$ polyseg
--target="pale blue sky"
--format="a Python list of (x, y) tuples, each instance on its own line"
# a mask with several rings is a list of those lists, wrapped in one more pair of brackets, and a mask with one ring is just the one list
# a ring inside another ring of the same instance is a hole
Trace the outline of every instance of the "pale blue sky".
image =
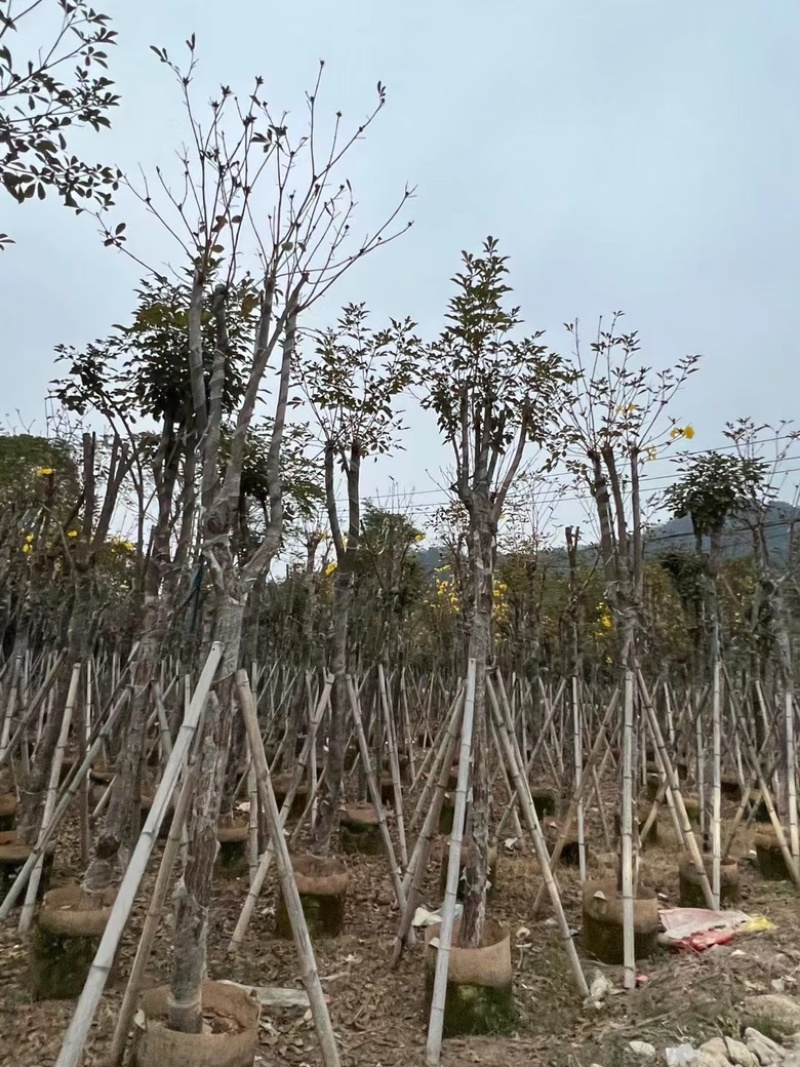
[[(434, 0), (387, 4), (371, 0), (307, 1), (296, 5), (237, 0), (214, 4), (185, 0), (110, 0), (99, 7), (113, 16), (120, 44), (112, 53), (112, 73), (123, 99), (112, 134), (80, 140), (85, 153), (128, 168), (170, 164), (172, 151), (186, 133), (176, 88), (147, 46), (159, 43), (178, 55), (189, 32), (196, 31), (201, 64), (197, 83), (210, 96), (221, 81), (246, 90), (254, 73), (266, 75), (268, 99), (302, 118), (304, 89), (312, 85), (319, 57), (327, 61), (323, 103), (356, 121), (371, 105), (378, 78), (388, 86), (388, 106), (347, 169), (364, 209), (359, 218), (369, 227), (392, 204), (406, 181), (417, 186), (412, 232), (350, 276), (334, 293), (330, 311), (349, 299), (365, 300), (377, 317), (411, 315), (431, 334), (438, 328), (462, 247), (476, 250), (486, 233), (496, 235), (512, 260), (512, 281), (530, 327), (546, 328), (553, 347), (567, 348), (560, 324), (578, 315), (588, 329), (600, 314), (625, 309), (628, 326), (641, 332), (645, 359), (659, 367), (688, 352), (704, 353), (702, 365), (674, 411), (697, 428), (696, 447), (717, 446), (725, 420), (749, 413), (759, 421), (793, 417), (795, 407), (795, 312), (798, 296), (800, 145), (798, 134), (800, 4), (784, 0)], [(0, 256), (4, 328), (2, 415), (41, 423), (54, 344), (91, 341), (128, 313), (138, 272), (122, 257), (102, 247), (90, 220), (77, 218), (51, 201), (16, 207), (7, 196), (1, 202), (0, 226), (19, 242)], [(390, 471), (403, 490), (431, 491), (427, 469), (438, 467), (436, 428), (414, 415), (414, 431)], [(151, 222), (138, 233), (151, 258), (172, 254), (166, 239)], [(366, 470), (367, 487), (386, 486), (387, 467)], [(437, 492), (415, 498), (419, 504), (442, 499)]]

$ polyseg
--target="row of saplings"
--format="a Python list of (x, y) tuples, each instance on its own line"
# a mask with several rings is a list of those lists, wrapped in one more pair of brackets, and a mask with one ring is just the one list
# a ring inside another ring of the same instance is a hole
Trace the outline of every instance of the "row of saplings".
[[(33, 999), (74, 999), (80, 995), (113, 904), (114, 890), (88, 895), (77, 885), (48, 889), (53, 862), (52, 847), (45, 855), (38, 895), (39, 907), (30, 943), (30, 977)], [(511, 1031), (518, 1022), (512, 992), (512, 964), (510, 934), (500, 923), (487, 919), (482, 947), (475, 949), (458, 948), (458, 923), (456, 919), (449, 965), (443, 1036)], [(208, 981), (202, 996), (209, 1032), (202, 1035), (178, 1034), (162, 1026), (139, 1036), (133, 1060), (143, 1067), (180, 1062), (238, 1066), (253, 1063), (258, 1036), (259, 1004), (239, 987)], [(294, 874), (311, 938), (334, 937), (342, 931), (349, 880), (346, 864), (340, 857), (293, 856)], [(607, 964), (622, 963), (622, 901), (616, 881), (588, 881), (583, 888), (583, 934), (586, 952)], [(341, 842), (343, 853), (377, 855), (384, 852), (378, 815), (371, 803), (347, 804), (341, 817)], [(31, 851), (13, 833), (17, 796), (11, 791), (0, 794), (0, 894), (4, 896)], [(248, 814), (225, 818), (219, 826), (217, 873), (226, 878), (240, 878), (248, 873)], [(640, 885), (635, 904), (635, 958), (644, 959), (655, 952), (660, 928), (656, 893)], [(762, 875), (773, 879), (789, 877), (785, 861), (773, 832), (762, 825), (755, 842)], [(704, 907), (700, 873), (688, 857), (679, 866), (680, 904), (687, 907)], [(426, 927), (426, 1013), (432, 998), (439, 925)], [(722, 906), (736, 903), (740, 892), (737, 861), (726, 859), (721, 872)], [(555, 833), (556, 796), (545, 787), (532, 789), (537, 814)], [(148, 1021), (166, 1020), (166, 989), (156, 989), (142, 995), (141, 1006)], [(658, 818), (647, 820), (652, 805), (643, 800), (637, 811), (640, 831), (649, 826), (642, 848), (658, 840)], [(292, 929), (285, 901), (280, 893), (275, 921), (276, 937), (292, 938)], [(454, 801), (447, 795), (441, 811), (440, 833), (451, 833)], [(577, 841), (568, 831), (560, 862), (578, 864)], [(291, 815), (301, 818), (307, 813), (307, 787), (301, 786), (294, 798)], [(110, 776), (107, 768), (97, 767), (91, 772), (95, 790), (107, 789)], [(490, 895), (497, 884), (497, 849), (491, 848), (489, 858)], [(275, 778), (273, 784), (279, 805), (291, 781)], [(693, 822), (699, 817), (699, 803), (689, 796), (684, 804)], [(392, 789), (391, 778), (380, 779), (382, 799), (388, 803)], [(152, 800), (152, 789), (144, 787), (141, 812), (145, 816)], [(762, 803), (752, 814), (762, 824), (769, 820)], [(658, 778), (648, 782), (649, 802), (655, 800)], [(467, 839), (461, 849), (462, 870), (468, 860), (470, 845)], [(447, 862), (441, 864), (440, 892), (444, 892)], [(162, 824), (162, 837), (169, 834), (170, 817)], [(711, 857), (705, 856), (706, 872), (711, 875)], [(736, 785), (728, 782), (729, 795), (734, 796)]]

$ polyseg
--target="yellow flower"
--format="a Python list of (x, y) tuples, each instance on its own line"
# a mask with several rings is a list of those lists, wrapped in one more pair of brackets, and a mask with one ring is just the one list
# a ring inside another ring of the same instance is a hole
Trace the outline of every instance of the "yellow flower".
[(79, 535), (77, 530), (73, 529), (67, 532), (67, 537), (70, 539), (74, 539), (78, 537)]
[(338, 566), (337, 561), (333, 561), (329, 563), (325, 569), (325, 575), (328, 576), (332, 575)]
[(421, 532), (418, 532), (415, 537), (415, 541), (416, 543), (420, 543), (425, 540), (425, 534)]
[(654, 446), (650, 446), (646, 449), (646, 453), (648, 460), (653, 461), (657, 458), (657, 450)]
[(37, 468), (36, 474), (39, 476), (50, 476), (55, 473), (54, 469), (47, 467)]
[(33, 534), (31, 533), (30, 533), (26, 535), (25, 540), (26, 543), (29, 544), (33, 543), (35, 539)]
[(121, 545), (126, 551), (130, 552), (134, 551), (134, 546), (132, 542), (128, 541), (122, 541)]
[(689, 440), (693, 439), (695, 435), (695, 429), (690, 425), (683, 428), (675, 426), (670, 432), (670, 437), (674, 440), (681, 438)]
[(31, 552), (31, 548), (30, 544), (24, 544), (21, 549), (21, 551), (25, 554), (27, 554)]

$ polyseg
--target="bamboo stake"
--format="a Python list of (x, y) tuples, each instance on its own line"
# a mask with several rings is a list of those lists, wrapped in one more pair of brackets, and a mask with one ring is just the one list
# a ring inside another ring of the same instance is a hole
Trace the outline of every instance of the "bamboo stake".
[(9, 687), (9, 694), (3, 721), (2, 734), (0, 738), (0, 753), (5, 753), (9, 746), (11, 727), (19, 692), (19, 679), (22, 668), (22, 657), (18, 655), (14, 658)]
[[(525, 780), (529, 781), (534, 765), (540, 749), (544, 743), (547, 732), (557, 712), (557, 704), (547, 704), (547, 713), (544, 724), (534, 745), (525, 768)], [(512, 810), (517, 802), (517, 794), (515, 790), (498, 823), (497, 836), (500, 837), (507, 820), (510, 816)]]
[(635, 892), (633, 838), (633, 765), (634, 693), (634, 672), (626, 665), (624, 672), (624, 688), (622, 730), (622, 755), (621, 838), (621, 887), (623, 919), (623, 986), (631, 992), (636, 986), (634, 911)]
[[(281, 838), (298, 789), (303, 780), (308, 755), (316, 743), (316, 734), (328, 704), (333, 683), (333, 676), (327, 674), (324, 688), (319, 700), (316, 711), (310, 723), (307, 736), (279, 814)], [(229, 953), (235, 952), (243, 940), (272, 861), (275, 855), (275, 840), (271, 838), (260, 860), (228, 948)], [(255, 770), (256, 784), (259, 789), (259, 803), (261, 803), (261, 793), (258, 784), (258, 765), (251, 747), (250, 754)]]
[(17, 743), (50, 692), (67, 657), (67, 650), (62, 650), (58, 655), (50, 671), (38, 691), (30, 702), (24, 714), (21, 718), (9, 742), (4, 748), (0, 746), (0, 766), (7, 762)]
[[(573, 732), (575, 775), (575, 788), (576, 792), (580, 790), (583, 771), (583, 756), (581, 710), (579, 695), (579, 683), (577, 675), (572, 677)], [(579, 859), (579, 875), (581, 884), (585, 883), (587, 876), (586, 851), (584, 817), (585, 813), (583, 799), (578, 801), (576, 816)]]
[(589, 991), (561, 900), (557, 884), (552, 871), (546, 843), (528, 785), (522, 774), (523, 761), (515, 734), (504, 719), (491, 679), (487, 675), (486, 688), (490, 706), (504, 750), (509, 772), (516, 785), (524, 817), (529, 830), (543, 875), (545, 885), (553, 907), (561, 936), (579, 991), (584, 996), (588, 996)]
[(179, 849), (189, 807), (196, 783), (198, 766), (196, 762), (190, 765), (185, 775), (177, 801), (149, 907), (145, 919), (123, 998), (119, 1011), (108, 1057), (110, 1067), (121, 1067), (131, 1022), (140, 993), (143, 975), (151, 953)]
[(438, 1067), (440, 1061), (448, 971), (460, 869), (460, 859), (466, 813), (467, 789), (470, 769), (476, 684), (476, 659), (469, 659), (461, 736), (453, 828), (450, 840), (448, 859), (445, 896), (441, 911), (442, 918), (436, 953), (436, 965), (426, 1047), (426, 1067)]
[(450, 770), (459, 739), (463, 708), (463, 703), (455, 708), (448, 724), (445, 759), (440, 767), (438, 783), (422, 829), (415, 845), (403, 883), (403, 888), (406, 895), (406, 902), (394, 944), (391, 969), (395, 968), (399, 961), (411, 927), (418, 899), (420, 884), (427, 866), (431, 843), (438, 824), (443, 799), (447, 788)]
[(713, 667), (712, 690), (712, 802), (711, 825), (712, 877), (712, 895), (715, 909), (719, 910), (721, 897), (721, 721), (722, 703), (721, 670), (719, 658), (715, 656)]
[(800, 830), (798, 826), (797, 781), (797, 752), (794, 717), (795, 716), (793, 694), (787, 685), (784, 692), (786, 757), (787, 776), (786, 791), (788, 812), (789, 842), (792, 855), (796, 864), (800, 858)]
[(55, 1067), (78, 1067), (85, 1047), (86, 1039), (102, 995), (142, 878), (184, 762), (200, 724), (210, 689), (223, 652), (223, 645), (216, 641), (211, 647), (190, 705), (189, 712), (183, 722), (140, 836), (133, 851), (85, 984), (71, 1020)]
[(705, 868), (702, 856), (692, 829), (680, 789), (677, 773), (666, 749), (663, 734), (654, 711), (641, 669), (637, 666), (636, 673), (645, 712), (650, 724), (662, 769), (667, 779), (667, 787), (671, 794), (683, 829), (683, 834), (690, 857), (698, 873), (699, 881), (707, 908), (714, 910), (712, 889)]
[(386, 727), (390, 761), (390, 767), (393, 787), (396, 822), (401, 860), (404, 870), (408, 863), (408, 856), (403, 814), (403, 804), (402, 789), (399, 766), (397, 739), (392, 713), (389, 703), (387, 687), (383, 664), (378, 663), (379, 701)]
[[(619, 691), (616, 689), (607, 707), (598, 733), (584, 769), (584, 775), (581, 782), (582, 791), (589, 780), (586, 773), (598, 760), (605, 743), (606, 751), (603, 757), (603, 763), (607, 759), (610, 751), (605, 740), (605, 732), (619, 701)], [(549, 857), (549, 862), (545, 864), (546, 869), (551, 872), (555, 870), (560, 858), (575, 811), (576, 801), (573, 795), (564, 823), (552, 852)], [(542, 906), (544, 895), (547, 890), (546, 875), (543, 867), (543, 872), (545, 879), (539, 888), (533, 903), (533, 914), (538, 915)]]
[(57, 829), (73, 800), (83, 776), (87, 774), (90, 765), (117, 719), (127, 697), (124, 693), (118, 703), (114, 706), (81, 765), (73, 768), (63, 784), (58, 802), (51, 821), (42, 833), (30, 855), (16, 876), (0, 907), (0, 922), (8, 918), (11, 910), (25, 886), (32, 870)]
[[(413, 790), (420, 778), (425, 778), (425, 785), (418, 800), (409, 824), (409, 830), (412, 834), (416, 829), (423, 812), (427, 811), (430, 798), (430, 780), (438, 775), (438, 764), (442, 759), (442, 747), (444, 743), (445, 732), (454, 707), (458, 705), (463, 698), (464, 690), (463, 684), (460, 679), (456, 694), (448, 709), (447, 714), (438, 729), (425, 756), (417, 771), (416, 777), (412, 783)], [(433, 760), (432, 766), (427, 765)]]
[(256, 769), (260, 801), (266, 817), (274, 847), (281, 888), (291, 925), (299, 960), (303, 970), (302, 979), (308, 998), (315, 1028), (319, 1040), (324, 1067), (339, 1067), (340, 1062), (334, 1034), (317, 970), (315, 956), (283, 831), (263, 743), (258, 725), (254, 699), (246, 671), (240, 669), (236, 674), (236, 686)]
[(352, 715), (359, 747), (367, 780), (371, 800), (377, 814), (379, 828), (390, 867), (395, 894), (401, 913), (405, 905), (405, 895), (401, 881), (393, 845), (386, 821), (376, 777), (371, 764), (367, 742), (363, 727), (360, 707), (357, 693), (351, 676), (347, 674), (346, 681)]
[[(40, 840), (51, 819), (55, 808), (61, 769), (66, 751), (71, 723), (76, 700), (81, 669), (81, 663), (74, 664), (60, 730), (53, 759), (39, 834)], [(21, 935), (27, 934), (33, 919), (37, 896), (44, 863), (44, 851), (33, 868), (28, 884), (26, 895), (21, 914), (18, 929)]]

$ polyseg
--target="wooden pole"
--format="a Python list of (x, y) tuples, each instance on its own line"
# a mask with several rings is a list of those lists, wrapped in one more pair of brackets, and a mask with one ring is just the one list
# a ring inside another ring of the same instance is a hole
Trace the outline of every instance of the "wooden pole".
[(307, 993), (325, 1067), (339, 1067), (340, 1063), (336, 1042), (319, 977), (314, 953), (282, 828), (263, 743), (259, 730), (254, 700), (246, 670), (236, 672), (236, 684), (251, 750), (252, 757), (255, 762), (259, 797), (271, 834), (281, 888), (292, 930), (299, 960), (303, 971), (302, 980)]
[(151, 953), (180, 845), (186, 818), (196, 782), (198, 763), (188, 768), (180, 791), (149, 907), (147, 912), (126, 988), (119, 1011), (108, 1057), (109, 1064), (113, 1067), (119, 1067), (122, 1063), (130, 1025), (140, 992), (142, 978)]
[(426, 1067), (438, 1067), (440, 1061), (448, 971), (460, 871), (461, 850), (466, 813), (467, 790), (470, 770), (476, 684), (476, 659), (469, 659), (461, 737), (453, 828), (450, 840), (446, 881), (446, 890), (441, 912), (442, 918), (436, 953), (436, 965), (426, 1047)]
[[(61, 769), (66, 751), (71, 722), (77, 696), (81, 667), (81, 662), (74, 664), (63, 717), (54, 755), (39, 834), (40, 839), (51, 820), (55, 809)], [(37, 895), (44, 863), (43, 851), (31, 873), (18, 928), (20, 934), (26, 934), (30, 928), (33, 918)]]
[(192, 699), (188, 713), (182, 724), (146, 821), (130, 859), (88, 976), (69, 1026), (55, 1067), (78, 1067), (84, 1052), (86, 1039), (100, 1001), (143, 875), (155, 844), (178, 778), (201, 721), (209, 691), (223, 653), (223, 645), (217, 641), (212, 645)]

